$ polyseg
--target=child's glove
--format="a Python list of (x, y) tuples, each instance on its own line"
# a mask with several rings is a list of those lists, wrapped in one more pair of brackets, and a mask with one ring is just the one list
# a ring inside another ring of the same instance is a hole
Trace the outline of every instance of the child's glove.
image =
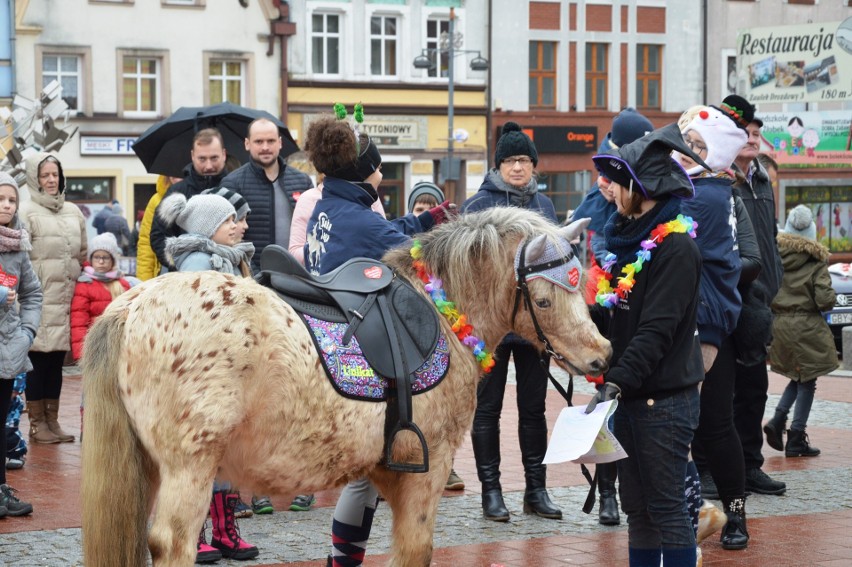
[(456, 204), (452, 203), (448, 200), (446, 200), (439, 205), (428, 210), (428, 212), (432, 217), (434, 225), (438, 225), (446, 221), (448, 217), (454, 213), (457, 207)]

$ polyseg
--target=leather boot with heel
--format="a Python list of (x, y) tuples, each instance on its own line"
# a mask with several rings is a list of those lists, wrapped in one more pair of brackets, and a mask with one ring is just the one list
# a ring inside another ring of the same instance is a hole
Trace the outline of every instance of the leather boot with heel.
[(49, 430), (58, 438), (60, 442), (73, 442), (76, 438), (62, 429), (58, 421), (59, 407), (59, 399), (44, 399), (44, 408), (46, 422)]
[(525, 472), (526, 486), (523, 509), (525, 513), (535, 514), (541, 517), (551, 519), (562, 519), (562, 510), (553, 504), (546, 490), (546, 466), (542, 463), (547, 447), (547, 430), (545, 424), (544, 428), (519, 426), (519, 439), (523, 465)]
[(509, 520), (509, 512), (505, 505), (502, 494), (500, 482), (500, 432), (499, 427), (495, 428), (483, 426), (477, 426), (475, 423), (471, 433), (472, 444), (476, 463), (478, 477), (482, 485), (482, 499), (483, 515), (487, 520), (505, 522)]
[(49, 428), (45, 416), (45, 400), (39, 400), (37, 401), (27, 401), (27, 411), (30, 423), (29, 435), (31, 440), (40, 444), (54, 444), (62, 442)]
[(615, 485), (617, 474), (617, 465), (613, 463), (596, 464), (596, 470), (598, 478), (598, 488), (600, 497), (599, 516), (599, 525), (620, 525), (619, 507)]

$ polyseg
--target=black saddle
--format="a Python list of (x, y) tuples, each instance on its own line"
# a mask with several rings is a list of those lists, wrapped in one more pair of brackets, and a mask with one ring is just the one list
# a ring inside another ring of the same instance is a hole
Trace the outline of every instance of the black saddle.
[[(385, 463), (389, 469), (405, 472), (428, 472), (428, 449), (421, 431), (413, 422), (411, 396), (411, 377), (433, 354), (441, 332), (435, 308), (406, 281), (396, 277), (392, 270), (381, 262), (367, 258), (352, 259), (328, 274), (317, 276), (311, 274), (288, 252), (278, 245), (269, 245), (263, 250), (260, 263), (261, 271), (257, 278), (258, 282), (276, 291), (280, 297), (298, 312), (323, 320), (348, 324), (343, 344), (356, 337), (366, 359), (378, 374), (390, 380), (388, 391), (388, 410), (386, 418)], [(422, 463), (401, 463), (391, 460), (394, 436), (402, 430), (413, 431), (420, 440), (423, 457)]]

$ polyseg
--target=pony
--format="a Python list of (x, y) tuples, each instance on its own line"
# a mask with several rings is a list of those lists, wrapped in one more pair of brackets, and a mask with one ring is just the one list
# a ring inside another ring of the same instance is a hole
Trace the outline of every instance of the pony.
[[(82, 523), (84, 563), (91, 566), (133, 567), (146, 565), (149, 550), (154, 566), (188, 566), (194, 563), (196, 539), (206, 516), (213, 480), (217, 475), (255, 493), (310, 493), (368, 475), (389, 505), (393, 515), (391, 566), (429, 566), (437, 507), (455, 452), (472, 423), (481, 371), (474, 354), (456, 336), (442, 315), (441, 328), (449, 344), (450, 364), (445, 378), (435, 387), (413, 397), (413, 414), (429, 446), (430, 469), (420, 474), (393, 472), (382, 465), (386, 404), (352, 400), (338, 395), (328, 380), (308, 330), (294, 310), (270, 290), (250, 279), (210, 272), (168, 274), (145, 282), (118, 297), (88, 331), (82, 363), (86, 401), (84, 424), (87, 439), (82, 448)], [(582, 223), (560, 228), (535, 213), (516, 208), (496, 208), (455, 218), (418, 237), (422, 263), (442, 281), (447, 294), (491, 352), (505, 335), (513, 331), (545, 350), (537, 329), (543, 333), (556, 363), (572, 372), (599, 374), (607, 367), (612, 348), (592, 323), (582, 293), (571, 293), (548, 277), (529, 277), (522, 286), (529, 289), (529, 300), (517, 301), (513, 297), (519, 287), (516, 260), (525, 250), (527, 266), (556, 257), (571, 258), (571, 241), (582, 228)], [(382, 260), (428, 298), (413, 264), (410, 245), (389, 251)], [(392, 446), (394, 461), (417, 461), (422, 455), (417, 437), (404, 431)], [(150, 530), (146, 521), (156, 507)]]

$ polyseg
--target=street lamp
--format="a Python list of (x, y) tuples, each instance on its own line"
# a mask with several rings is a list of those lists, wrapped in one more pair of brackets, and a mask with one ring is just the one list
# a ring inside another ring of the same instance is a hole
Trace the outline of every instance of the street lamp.
[[(477, 54), (470, 62), (470, 69), (474, 71), (487, 71), (489, 67), (488, 60), (482, 57), (480, 50), (470, 50), (458, 49), (461, 45), (461, 34), (455, 35), (455, 17), (454, 8), (450, 7), (448, 32), (441, 35), (441, 42), (439, 47), (422, 49), (421, 54), (414, 59), (413, 64), (416, 69), (432, 69), (436, 64), (440, 70), (440, 54), (447, 53), (448, 93), (448, 137), (446, 173), (444, 177), (447, 182), (454, 182), (458, 177), (457, 168), (455, 168), (453, 155), (454, 147), (454, 59), (457, 55), (468, 54)], [(452, 198), (452, 191), (447, 191), (448, 195)], [(430, 55), (434, 55), (434, 62)]]

